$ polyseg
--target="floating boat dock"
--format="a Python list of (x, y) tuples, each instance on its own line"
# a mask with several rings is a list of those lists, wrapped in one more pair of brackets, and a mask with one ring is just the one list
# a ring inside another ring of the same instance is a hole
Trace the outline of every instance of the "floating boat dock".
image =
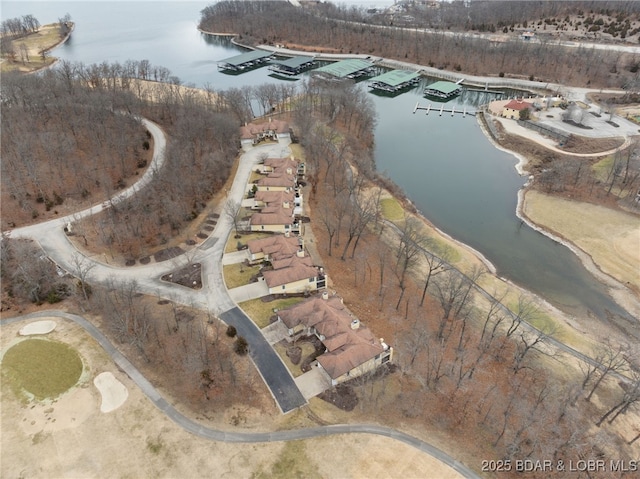
[(419, 82), (420, 73), (406, 70), (394, 70), (374, 77), (369, 80), (369, 87), (375, 90), (392, 93), (413, 87)]
[(251, 69), (256, 68), (265, 64), (273, 57), (273, 53), (258, 50), (254, 50), (246, 53), (218, 61), (218, 69), (233, 72), (240, 72)]
[(296, 57), (292, 57), (285, 60), (272, 60), (268, 69), (279, 75), (292, 76), (296, 76), (313, 67), (315, 63), (315, 57), (303, 56)]
[(427, 86), (424, 91), (424, 94), (433, 97), (445, 99), (449, 99), (459, 94), (462, 90), (461, 84), (463, 80), (460, 80), (456, 83), (445, 81), (438, 81)]
[(432, 111), (439, 113), (440, 117), (444, 113), (451, 113), (451, 117), (457, 114), (462, 114), (463, 118), (467, 115), (476, 116), (477, 110), (469, 111), (465, 108), (455, 109), (455, 107), (447, 108), (444, 107), (444, 104), (441, 104), (439, 108), (437, 107), (433, 108), (431, 104), (424, 106), (420, 106), (419, 102), (417, 102), (413, 111), (414, 115), (418, 110), (425, 110), (427, 115)]
[(374, 67), (373, 63), (365, 60), (355, 59), (349, 59), (333, 63), (314, 70), (313, 75), (335, 80), (354, 79), (373, 74)]

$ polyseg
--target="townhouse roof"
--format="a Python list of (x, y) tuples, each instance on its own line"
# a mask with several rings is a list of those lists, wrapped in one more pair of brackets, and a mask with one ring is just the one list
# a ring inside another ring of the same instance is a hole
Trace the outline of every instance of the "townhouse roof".
[(278, 312), (278, 316), (289, 329), (301, 324), (307, 327), (314, 327), (318, 333), (324, 337), (322, 341), (328, 351), (316, 359), (332, 379), (336, 379), (380, 354), (384, 351), (380, 342), (367, 327), (358, 322), (357, 330), (352, 328), (352, 323), (357, 320), (337, 296), (332, 296), (326, 299), (315, 297), (291, 307)]
[(263, 274), (266, 283), (269, 288), (280, 286), (302, 280), (318, 276), (318, 267), (311, 265), (309, 257), (300, 258), (296, 256), (290, 258), (291, 261), (285, 261), (279, 264), (280, 268), (275, 270), (275, 264), (273, 270), (264, 271)]
[(256, 184), (259, 186), (266, 186), (289, 187), (294, 187), (296, 184), (296, 176), (288, 174), (285, 172), (272, 172), (267, 176), (258, 180)]
[(288, 237), (281, 234), (259, 239), (251, 240), (247, 243), (249, 252), (252, 254), (262, 253), (269, 256), (273, 260), (277, 260), (286, 257), (295, 256), (300, 249), (300, 243), (298, 238), (293, 236)]
[(275, 170), (282, 170), (286, 171), (286, 168), (291, 168), (295, 171), (299, 165), (298, 161), (291, 157), (286, 157), (284, 158), (269, 158), (265, 159), (264, 164), (265, 167), (269, 167)]
[(503, 107), (506, 109), (519, 110), (523, 110), (528, 108), (532, 108), (532, 104), (524, 101), (522, 100), (512, 100)]
[(250, 219), (250, 225), (291, 225), (293, 222), (293, 209), (278, 208), (271, 211), (254, 213)]
[(273, 203), (277, 203), (282, 204), (286, 202), (293, 204), (295, 200), (295, 193), (292, 191), (282, 191), (284, 190), (273, 191), (257, 190), (254, 196), (254, 200), (268, 204)]

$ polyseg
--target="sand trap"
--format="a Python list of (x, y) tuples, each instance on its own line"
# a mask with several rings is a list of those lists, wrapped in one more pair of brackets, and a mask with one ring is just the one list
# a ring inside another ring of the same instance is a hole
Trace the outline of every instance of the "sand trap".
[(56, 328), (57, 322), (50, 320), (43, 320), (30, 323), (25, 326), (19, 330), (19, 334), (22, 336), (48, 334)]
[(102, 413), (106, 413), (114, 411), (124, 404), (128, 396), (128, 390), (121, 382), (117, 380), (111, 372), (103, 372), (94, 378), (94, 384), (101, 394), (102, 400), (100, 409)]

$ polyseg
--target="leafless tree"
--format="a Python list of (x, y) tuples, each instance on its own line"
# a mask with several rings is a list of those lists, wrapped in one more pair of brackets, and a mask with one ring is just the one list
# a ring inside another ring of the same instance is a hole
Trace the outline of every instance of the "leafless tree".
[(624, 372), (629, 365), (625, 359), (625, 352), (624, 348), (615, 348), (608, 344), (603, 344), (598, 347), (592, 363), (582, 365), (583, 375), (582, 389), (585, 390), (590, 383), (593, 385), (584, 400), (589, 401), (604, 379), (611, 373), (617, 373)]
[(624, 391), (622, 397), (617, 403), (604, 413), (595, 425), (600, 426), (607, 418), (610, 425), (617, 417), (627, 412), (633, 407), (640, 403), (640, 372), (633, 370), (631, 372), (631, 383), (620, 383), (620, 384)]
[(89, 294), (91, 289), (87, 281), (90, 272), (96, 265), (96, 263), (90, 260), (85, 256), (77, 252), (75, 252), (72, 257), (72, 262), (75, 271), (72, 273), (77, 276), (82, 293), (85, 301), (89, 301)]

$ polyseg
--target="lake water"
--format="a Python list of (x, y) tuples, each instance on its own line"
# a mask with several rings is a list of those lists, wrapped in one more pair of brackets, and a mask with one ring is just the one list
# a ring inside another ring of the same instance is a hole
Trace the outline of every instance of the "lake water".
[[(379, 118), (376, 134), (376, 166), (402, 187), (421, 212), (443, 231), (478, 250), (496, 266), (499, 274), (536, 293), (563, 310), (575, 314), (605, 317), (607, 312), (627, 315), (569, 250), (522, 224), (515, 214), (518, 191), (525, 182), (515, 171), (516, 157), (496, 149), (483, 134), (475, 118), (433, 113), (413, 112), (416, 101), (424, 105), (430, 102), (421, 96), (420, 88), (392, 98), (373, 95)], [(62, 59), (87, 63), (148, 59), (152, 64), (166, 66), (185, 83), (201, 86), (209, 85), (216, 89), (275, 82), (264, 68), (236, 76), (225, 75), (217, 71), (216, 61), (238, 54), (239, 50), (227, 41), (204, 35), (196, 30), (200, 10), (211, 2), (84, 2), (2, 2), (2, 19), (31, 13), (43, 24), (53, 22), (68, 12), (76, 24), (76, 28), (69, 42), (54, 51), (54, 55)], [(469, 93), (447, 104), (470, 108), (487, 100), (487, 95)], [(347, 2), (370, 6), (388, 5), (393, 2), (356, 2)]]

